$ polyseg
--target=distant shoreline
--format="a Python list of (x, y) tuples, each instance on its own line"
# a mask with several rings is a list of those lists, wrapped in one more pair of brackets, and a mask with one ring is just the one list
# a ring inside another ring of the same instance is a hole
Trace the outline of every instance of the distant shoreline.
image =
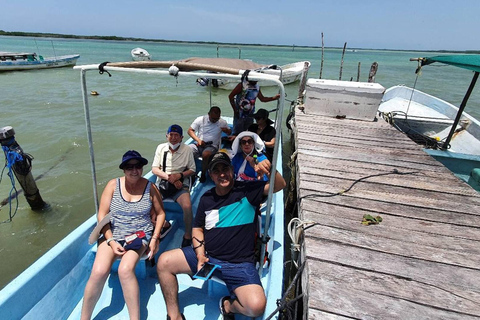
[[(176, 43), (187, 44), (197, 43), (198, 44), (228, 45), (239, 46), (252, 46), (275, 47), (287, 47), (321, 49), (321, 47), (317, 46), (287, 45), (257, 44), (235, 43), (229, 43), (209, 41), (190, 41), (176, 40), (152, 39), (128, 37), (108, 36), (96, 36), (63, 34), (30, 32), (8, 31), (0, 30), (0, 36), (14, 36), (29, 37), (52, 38), (74, 39), (89, 40), (123, 41), (142, 42)], [(458, 53), (480, 54), (480, 50), (465, 50), (461, 51), (451, 50), (421, 50), (389, 49), (361, 48), (349, 47), (348, 49), (363, 50), (397, 51), (420, 52)], [(324, 47), (327, 49), (341, 49), (344, 47)]]

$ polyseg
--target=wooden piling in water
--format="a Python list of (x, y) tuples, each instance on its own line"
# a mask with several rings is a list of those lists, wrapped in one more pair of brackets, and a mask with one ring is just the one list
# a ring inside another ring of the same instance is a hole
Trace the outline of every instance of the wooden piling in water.
[(359, 62), (358, 65), (357, 73), (357, 77), (356, 81), (359, 82), (360, 80), (361, 63), (362, 62)]
[(322, 77), (323, 68), (324, 60), (324, 35), (322, 31), (321, 35), (322, 39), (322, 49), (321, 60), (321, 64), (319, 78), (320, 80)]
[[(0, 143), (7, 159), (7, 165), (9, 165), (14, 173), (16, 178), (23, 190), (27, 201), (33, 210), (42, 209), (46, 205), (41, 196), (31, 172), (31, 161), (33, 158), (29, 155), (24, 153), (22, 149), (15, 139), (15, 130), (10, 126), (0, 128)], [(16, 157), (16, 160), (11, 158)]]
[(376, 62), (372, 63), (369, 74), (368, 81), (370, 83), (375, 82), (375, 76), (378, 69), (378, 64), (379, 63)]
[(343, 49), (341, 61), (340, 72), (339, 76), (339, 80), (343, 79), (342, 78), (343, 66), (344, 58), (347, 42), (345, 42)]

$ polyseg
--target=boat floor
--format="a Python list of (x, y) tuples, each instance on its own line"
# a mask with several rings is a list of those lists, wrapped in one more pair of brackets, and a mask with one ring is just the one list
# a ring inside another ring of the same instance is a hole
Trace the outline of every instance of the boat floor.
[[(178, 275), (180, 309), (187, 319), (221, 319), (218, 306), (218, 302), (222, 296), (228, 295), (228, 291), (224, 283), (217, 279), (205, 281), (196, 279), (192, 280), (189, 275)], [(164, 319), (166, 314), (166, 308), (161, 288), (157, 277), (156, 266), (151, 266), (149, 261), (143, 260), (137, 266), (136, 273), (140, 289), (140, 299), (141, 319)], [(129, 319), (127, 307), (124, 300), (123, 293), (117, 272), (118, 260), (114, 265), (110, 274), (105, 284), (101, 295), (95, 307), (92, 319)], [(180, 207), (172, 202), (165, 204), (167, 213), (167, 219), (173, 222), (172, 229), (162, 241), (156, 259), (163, 252), (180, 247), (185, 228), (174, 221), (181, 221), (183, 216)], [(83, 299), (81, 299), (67, 319), (71, 320), (80, 318)], [(85, 263), (90, 271), (93, 264), (96, 247), (91, 248), (90, 256)], [(215, 185), (208, 179), (201, 188), (207, 190)], [(240, 316), (236, 316), (236, 319), (249, 319)], [(192, 199), (192, 201), (197, 201), (200, 199)]]

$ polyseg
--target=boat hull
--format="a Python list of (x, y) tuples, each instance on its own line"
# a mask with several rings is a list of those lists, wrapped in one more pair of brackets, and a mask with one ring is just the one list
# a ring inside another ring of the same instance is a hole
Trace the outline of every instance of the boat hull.
[[(280, 69), (265, 69), (260, 72), (262, 73), (272, 75), (280, 77), (281, 75), (281, 80), (284, 85), (290, 84), (300, 80), (302, 75), (303, 70), (306, 62), (308, 65), (308, 69), (310, 66), (310, 62), (306, 61), (302, 61), (280, 66)], [(232, 90), (239, 83), (231, 80), (222, 79), (218, 79), (218, 88), (228, 90)], [(271, 86), (265, 82), (259, 81), (259, 86)]]
[(457, 107), (445, 101), (417, 90), (403, 86), (396, 86), (387, 89), (378, 110), (382, 115), (398, 129), (406, 134), (415, 142), (427, 145), (424, 151), (443, 164), (459, 178), (480, 192), (480, 185), (474, 178), (473, 174), (476, 168), (480, 168), (480, 122), (464, 111), (462, 117), (450, 142), (450, 146), (448, 150), (437, 149), (439, 143), (445, 140), (451, 130), (458, 111)]
[(74, 66), (81, 55), (63, 55), (65, 56), (52, 57), (41, 60), (29, 61), (25, 60), (7, 61), (0, 61), (0, 72), (10, 71), (29, 70), (44, 69)]
[[(404, 132), (410, 132), (424, 135), (436, 140), (441, 141), (445, 139), (450, 131), (458, 111), (457, 107), (445, 101), (417, 90), (412, 89), (404, 86), (396, 86), (387, 89), (378, 110), (384, 114), (390, 113), (392, 115), (396, 125)], [(450, 147), (449, 151), (453, 152), (480, 156), (480, 122), (464, 111), (456, 132), (450, 143)]]

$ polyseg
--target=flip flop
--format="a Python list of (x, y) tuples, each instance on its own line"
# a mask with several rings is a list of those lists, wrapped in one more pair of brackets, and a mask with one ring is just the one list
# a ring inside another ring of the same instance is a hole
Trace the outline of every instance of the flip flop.
[(172, 223), (170, 221), (166, 221), (168, 224), (169, 225), (165, 227), (162, 227), (160, 234), (160, 239), (163, 239), (172, 229)]

